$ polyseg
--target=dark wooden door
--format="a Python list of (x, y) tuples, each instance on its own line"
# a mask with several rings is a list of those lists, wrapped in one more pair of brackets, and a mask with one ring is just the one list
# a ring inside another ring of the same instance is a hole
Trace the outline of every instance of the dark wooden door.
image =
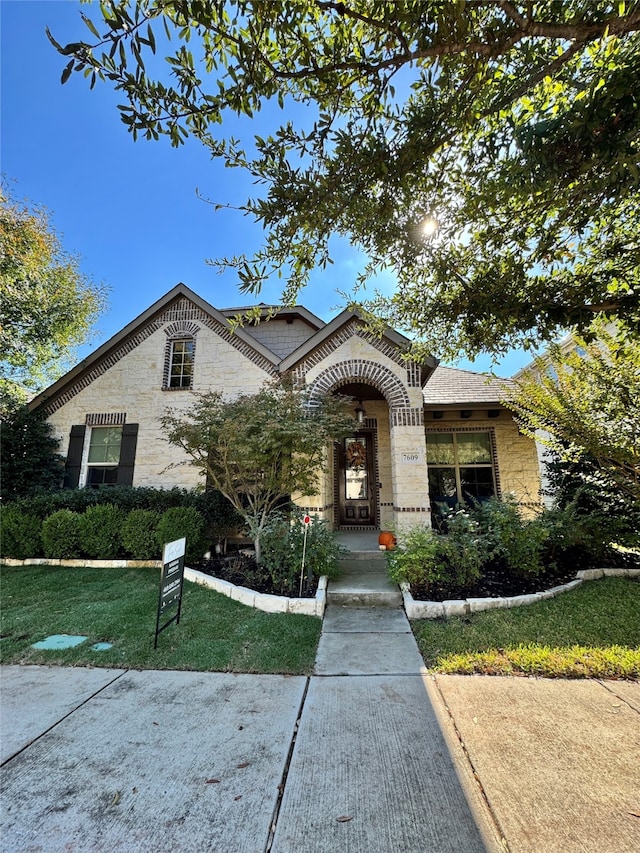
[(362, 432), (344, 439), (340, 444), (338, 455), (339, 501), (340, 526), (349, 526), (376, 527), (376, 485), (374, 474), (373, 434)]

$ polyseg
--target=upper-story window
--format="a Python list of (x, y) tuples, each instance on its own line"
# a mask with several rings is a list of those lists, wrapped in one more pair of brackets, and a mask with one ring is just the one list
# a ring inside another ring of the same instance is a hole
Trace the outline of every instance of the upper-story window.
[(196, 341), (200, 327), (195, 323), (184, 319), (170, 324), (164, 330), (166, 337), (162, 389), (167, 390), (188, 390), (194, 387), (194, 369), (196, 354)]
[(169, 388), (191, 388), (193, 384), (193, 373), (195, 349), (195, 342), (192, 338), (183, 340), (175, 340), (171, 342), (171, 352), (169, 382), (168, 384)]

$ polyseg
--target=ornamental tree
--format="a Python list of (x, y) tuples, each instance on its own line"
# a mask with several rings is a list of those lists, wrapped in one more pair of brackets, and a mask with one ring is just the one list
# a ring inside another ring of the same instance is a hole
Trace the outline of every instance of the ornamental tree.
[(19, 397), (38, 390), (61, 374), (74, 355), (77, 347), (87, 339), (91, 327), (105, 306), (105, 288), (95, 283), (80, 271), (79, 258), (65, 251), (44, 209), (14, 200), (4, 189), (0, 189), (0, 241), (2, 245), (0, 256), (0, 361), (2, 368), (1, 393)]
[[(285, 301), (293, 300), (313, 269), (331, 263), (333, 235), (345, 237), (367, 257), (365, 267), (352, 283), (360, 286), (385, 269), (395, 273), (398, 288), (390, 298), (375, 294), (366, 304), (374, 315), (421, 337), (432, 352), (447, 356), (502, 350), (554, 337), (563, 326), (586, 330), (595, 316), (618, 317), (639, 328), (639, 216), (640, 72), (640, 3), (615, 0), (482, 0), (445, 3), (434, 0), (351, 0), (226, 0), (204, 3), (193, 0), (106, 0), (84, 16), (86, 38), (64, 46), (49, 38), (66, 59), (62, 80), (79, 71), (91, 80), (106, 79), (122, 94), (121, 117), (131, 134), (154, 140), (165, 134), (176, 147), (193, 134), (227, 165), (247, 168), (264, 191), (238, 208), (264, 226), (264, 246), (252, 257), (221, 258), (216, 263), (237, 269), (241, 290), (255, 292), (273, 274), (285, 276)], [(280, 123), (239, 141), (223, 125), (229, 116), (253, 117), (270, 101), (286, 112)], [(217, 208), (228, 206), (229, 199), (211, 199)], [(422, 234), (425, 221), (429, 223), (430, 240)]]
[(208, 484), (223, 494), (243, 518), (254, 542), (257, 562), (261, 560), (260, 541), (262, 532), (272, 512), (295, 495), (310, 496), (317, 493), (320, 474), (326, 464), (328, 444), (343, 437), (353, 430), (354, 422), (345, 399), (330, 395), (309, 399), (307, 392), (283, 381), (271, 383), (255, 394), (239, 396), (232, 400), (225, 400), (219, 391), (200, 395), (187, 413), (171, 410), (161, 419), (168, 441), (184, 450), (188, 458), (183, 464), (194, 465), (207, 479)]
[(552, 347), (548, 356), (537, 358), (535, 370), (516, 381), (516, 392), (505, 402), (513, 411), (522, 430), (548, 447), (562, 459), (596, 466), (614, 488), (625, 493), (632, 501), (640, 502), (640, 339), (627, 336), (620, 328), (612, 331), (599, 327), (594, 341), (576, 338), (576, 347), (565, 353), (558, 345)]

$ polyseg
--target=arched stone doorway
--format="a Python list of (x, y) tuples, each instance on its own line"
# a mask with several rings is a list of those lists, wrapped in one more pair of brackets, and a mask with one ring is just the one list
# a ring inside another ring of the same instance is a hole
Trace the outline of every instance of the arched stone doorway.
[(409, 406), (407, 391), (399, 377), (385, 365), (364, 359), (349, 359), (328, 367), (319, 374), (311, 384), (310, 394), (331, 393), (344, 395), (353, 399), (353, 407), (362, 409), (361, 420), (352, 434), (336, 444), (333, 452), (332, 483), (327, 484), (333, 491), (333, 522), (335, 527), (344, 530), (375, 530), (392, 523), (394, 502), (393, 497), (394, 488), (391, 467), (391, 412), (404, 410)]

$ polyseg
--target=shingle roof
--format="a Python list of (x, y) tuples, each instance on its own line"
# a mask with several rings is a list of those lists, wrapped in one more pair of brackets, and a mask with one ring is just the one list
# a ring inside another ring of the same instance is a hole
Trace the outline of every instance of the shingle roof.
[(423, 389), (423, 394), (425, 405), (435, 406), (440, 405), (445, 406), (478, 403), (486, 404), (491, 403), (499, 403), (505, 396), (505, 386), (509, 388), (513, 384), (511, 380), (494, 377), (488, 374), (479, 373), (450, 367), (438, 366), (431, 375)]

